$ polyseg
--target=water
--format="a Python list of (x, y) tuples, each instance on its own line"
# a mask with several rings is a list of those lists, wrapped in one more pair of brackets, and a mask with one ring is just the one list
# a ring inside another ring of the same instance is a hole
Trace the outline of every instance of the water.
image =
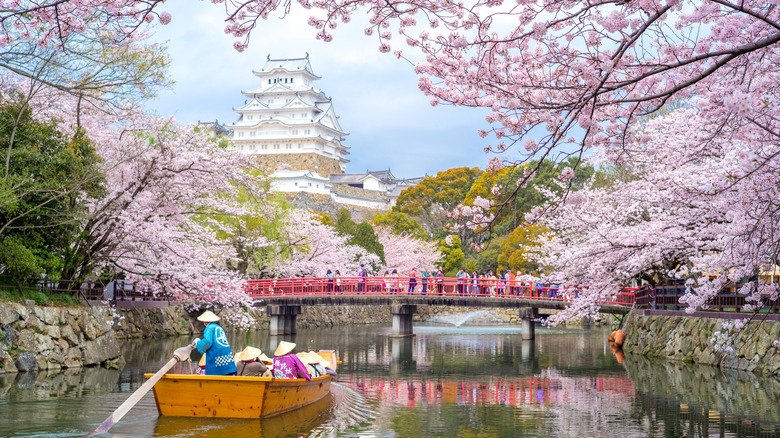
[[(650, 361), (629, 356), (621, 365), (606, 344), (607, 329), (537, 329), (535, 342), (521, 341), (518, 327), (486, 326), (417, 325), (413, 338), (392, 338), (389, 327), (344, 327), (301, 331), (294, 339), (300, 350), (336, 348), (342, 359), (339, 377), (328, 398), (294, 413), (264, 420), (170, 418), (158, 417), (152, 394), (146, 396), (105, 436), (126, 437), (471, 437), (717, 437), (780, 436), (780, 380), (734, 372), (724, 373), (714, 368)], [(124, 347), (128, 364), (123, 370), (91, 369), (33, 375), (20, 374), (0, 377), (0, 437), (67, 437), (88, 434), (144, 382), (143, 372), (155, 372), (186, 339), (154, 339), (127, 343)], [(271, 353), (279, 340), (262, 333), (231, 333), (231, 344), (237, 351), (249, 343)]]
[(485, 310), (480, 310), (478, 311), (438, 315), (434, 316), (430, 321), (432, 323), (440, 323), (453, 325), (459, 327), (465, 323), (473, 320), (477, 321), (487, 316), (494, 316), (487, 319), (497, 319), (491, 311)]

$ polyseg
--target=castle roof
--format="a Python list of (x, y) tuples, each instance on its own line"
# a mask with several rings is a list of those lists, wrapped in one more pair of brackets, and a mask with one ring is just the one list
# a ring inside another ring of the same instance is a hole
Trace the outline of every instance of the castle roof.
[(262, 69), (258, 70), (253, 70), (253, 73), (258, 76), (263, 76), (271, 74), (276, 71), (299, 72), (305, 72), (314, 79), (321, 79), (312, 71), (308, 53), (302, 58), (292, 58), (272, 59), (269, 54), (266, 62)]

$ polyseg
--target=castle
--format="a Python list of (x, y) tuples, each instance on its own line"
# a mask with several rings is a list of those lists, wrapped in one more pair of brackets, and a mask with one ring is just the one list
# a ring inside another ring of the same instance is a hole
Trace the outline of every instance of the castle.
[(269, 55), (263, 68), (253, 72), (260, 80), (259, 87), (241, 92), (248, 98), (243, 106), (233, 109), (239, 116), (234, 123), (223, 126), (216, 124), (211, 129), (223, 129), (231, 139), (233, 147), (241, 153), (254, 155), (266, 167), (272, 170), (272, 190), (284, 193), (296, 207), (328, 212), (334, 206), (345, 206), (355, 210), (372, 210), (385, 211), (391, 208), (402, 190), (419, 182), (423, 178), (401, 179), (394, 177), (389, 169), (356, 174), (346, 174), (350, 146), (343, 144), (348, 132), (341, 127), (331, 99), (312, 85), (320, 78), (312, 71), (308, 53), (304, 58), (282, 59), (271, 59)]

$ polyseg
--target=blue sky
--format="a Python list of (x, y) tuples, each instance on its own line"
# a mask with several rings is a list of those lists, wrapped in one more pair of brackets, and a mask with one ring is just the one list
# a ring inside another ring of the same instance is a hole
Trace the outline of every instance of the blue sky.
[[(342, 128), (349, 132), (345, 144), (351, 147), (347, 172), (352, 173), (390, 168), (397, 177), (435, 175), (438, 171), (461, 166), (485, 167), (489, 157), (482, 150), (490, 142), (477, 136), (477, 130), (489, 128), (483, 117), (487, 111), (445, 106), (431, 107), (428, 98), (417, 88), (417, 78), (410, 63), (379, 52), (377, 38), (364, 36), (361, 16), (335, 30), (333, 42), (325, 43), (315, 39), (315, 30), (305, 23), (310, 14), (293, 1), (293, 15), (283, 20), (272, 18), (264, 22), (253, 32), (249, 48), (241, 54), (232, 49), (234, 38), (224, 33), (224, 5), (188, 0), (167, 0), (160, 10), (170, 12), (174, 18), (168, 26), (156, 26), (154, 41), (168, 41), (172, 63), (169, 74), (176, 83), (172, 89), (161, 92), (158, 99), (148, 104), (149, 108), (164, 116), (174, 115), (180, 123), (192, 123), (217, 119), (221, 122), (233, 122), (237, 115), (232, 109), (243, 104), (245, 98), (240, 91), (259, 86), (259, 79), (252, 74), (252, 69), (262, 68), (268, 54), (273, 58), (302, 57), (308, 51), (314, 72), (323, 78), (314, 84), (331, 97)], [(394, 49), (409, 49), (400, 39), (396, 39)]]

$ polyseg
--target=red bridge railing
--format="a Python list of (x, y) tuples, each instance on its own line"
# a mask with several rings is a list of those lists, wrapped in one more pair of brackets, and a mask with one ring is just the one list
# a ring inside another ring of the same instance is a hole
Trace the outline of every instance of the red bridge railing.
[[(553, 301), (570, 301), (577, 297), (587, 286), (564, 288), (553, 285), (543, 285), (527, 282), (496, 279), (463, 279), (448, 277), (427, 278), (424, 282), (419, 276), (415, 282), (411, 282), (409, 277), (311, 277), (309, 278), (290, 278), (247, 280), (245, 287), (248, 294), (254, 298), (289, 296), (328, 295), (385, 295), (390, 294), (488, 297), (533, 299)], [(629, 306), (634, 305), (634, 289), (627, 288), (618, 294), (601, 303)]]

